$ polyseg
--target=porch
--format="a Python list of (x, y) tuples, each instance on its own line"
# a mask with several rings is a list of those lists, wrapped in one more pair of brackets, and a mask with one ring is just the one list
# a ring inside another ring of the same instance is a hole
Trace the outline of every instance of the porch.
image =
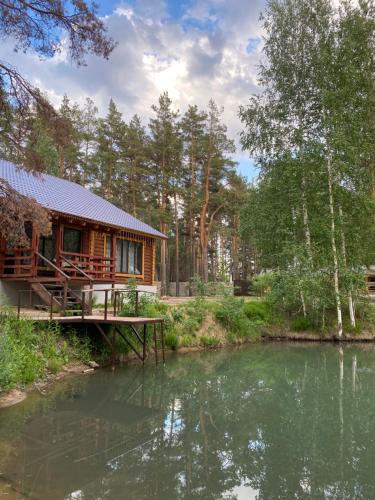
[(54, 214), (52, 220), (52, 227), (51, 234), (47, 236), (41, 236), (29, 223), (24, 226), (31, 245), (27, 248), (13, 247), (10, 242), (0, 241), (0, 279), (20, 281), (41, 278), (54, 278), (59, 281), (69, 280), (81, 282), (116, 283), (126, 283), (129, 278), (135, 278), (139, 283), (152, 284), (155, 258), (155, 238), (148, 236), (97, 224), (76, 218), (71, 218), (58, 214)]

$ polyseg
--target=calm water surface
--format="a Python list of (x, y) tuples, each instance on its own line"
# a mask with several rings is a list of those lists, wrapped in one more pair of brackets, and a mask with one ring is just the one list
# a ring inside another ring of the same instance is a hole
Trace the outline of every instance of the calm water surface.
[(166, 368), (131, 366), (67, 380), (56, 385), (47, 396), (33, 394), (23, 404), (0, 411), (0, 498), (13, 499), (26, 498), (42, 500), (125, 499), (147, 500), (200, 499), (365, 499), (375, 499), (375, 351), (371, 346), (341, 348), (331, 345), (272, 345), (253, 346), (240, 349), (184, 355), (168, 358)]

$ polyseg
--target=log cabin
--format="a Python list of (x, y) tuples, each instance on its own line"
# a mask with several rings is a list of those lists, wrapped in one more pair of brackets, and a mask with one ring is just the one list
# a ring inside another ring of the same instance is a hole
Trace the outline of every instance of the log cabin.
[[(52, 299), (57, 307), (61, 305), (62, 289), (68, 294), (68, 298), (72, 303), (79, 300), (79, 290), (83, 288), (99, 289), (121, 287), (127, 284), (131, 278), (136, 280), (139, 290), (156, 291), (155, 280), (155, 249), (157, 240), (167, 237), (163, 234), (80, 185), (70, 181), (46, 174), (33, 175), (24, 169), (4, 160), (0, 160), (0, 178), (5, 180), (11, 187), (23, 196), (32, 198), (49, 211), (52, 224), (52, 230), (50, 236), (42, 236), (27, 222), (25, 227), (30, 243), (28, 248), (12, 247), (6, 239), (0, 240), (0, 304), (16, 305), (20, 300), (21, 291), (30, 297), (36, 295), (42, 304), (48, 304)], [(98, 293), (97, 302), (103, 298)]]

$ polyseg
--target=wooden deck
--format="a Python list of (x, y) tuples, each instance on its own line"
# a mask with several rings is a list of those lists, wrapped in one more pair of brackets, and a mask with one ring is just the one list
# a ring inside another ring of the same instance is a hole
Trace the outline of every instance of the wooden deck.
[[(158, 344), (161, 344), (163, 365), (165, 361), (164, 322), (163, 318), (132, 316), (127, 317), (114, 315), (112, 310), (106, 310), (103, 315), (103, 310), (97, 310), (92, 314), (62, 316), (45, 311), (37, 311), (33, 309), (20, 309), (18, 312), (19, 317), (39, 322), (55, 322), (59, 324), (89, 324), (93, 325), (103, 338), (112, 352), (112, 366), (116, 364), (117, 357), (116, 348), (116, 336), (121, 337), (143, 364), (148, 356), (150, 336), (147, 335), (147, 325), (152, 325), (152, 341), (155, 359), (155, 363), (158, 364)], [(123, 326), (127, 326), (133, 340), (126, 336), (121, 328)]]
[[(57, 314), (53, 314), (52, 321), (59, 323), (94, 323), (116, 325), (129, 325), (140, 326), (150, 324), (160, 324), (164, 320), (161, 318), (139, 317), (127, 317), (108, 315), (106, 319), (101, 315), (85, 315), (82, 319), (82, 316), (60, 316)], [(34, 312), (36, 311), (28, 312), (22, 311), (20, 316), (34, 321), (49, 322), (51, 319), (49, 314), (42, 314), (42, 312)]]

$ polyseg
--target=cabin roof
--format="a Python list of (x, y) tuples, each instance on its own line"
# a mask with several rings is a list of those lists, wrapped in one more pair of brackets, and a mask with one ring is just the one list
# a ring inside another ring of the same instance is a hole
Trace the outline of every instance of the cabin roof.
[(92, 221), (122, 229), (130, 230), (159, 238), (166, 238), (165, 235), (90, 191), (79, 184), (53, 176), (45, 174), (34, 175), (8, 161), (0, 160), (0, 178), (6, 180), (12, 188), (22, 195), (34, 199), (45, 208), (52, 211)]

